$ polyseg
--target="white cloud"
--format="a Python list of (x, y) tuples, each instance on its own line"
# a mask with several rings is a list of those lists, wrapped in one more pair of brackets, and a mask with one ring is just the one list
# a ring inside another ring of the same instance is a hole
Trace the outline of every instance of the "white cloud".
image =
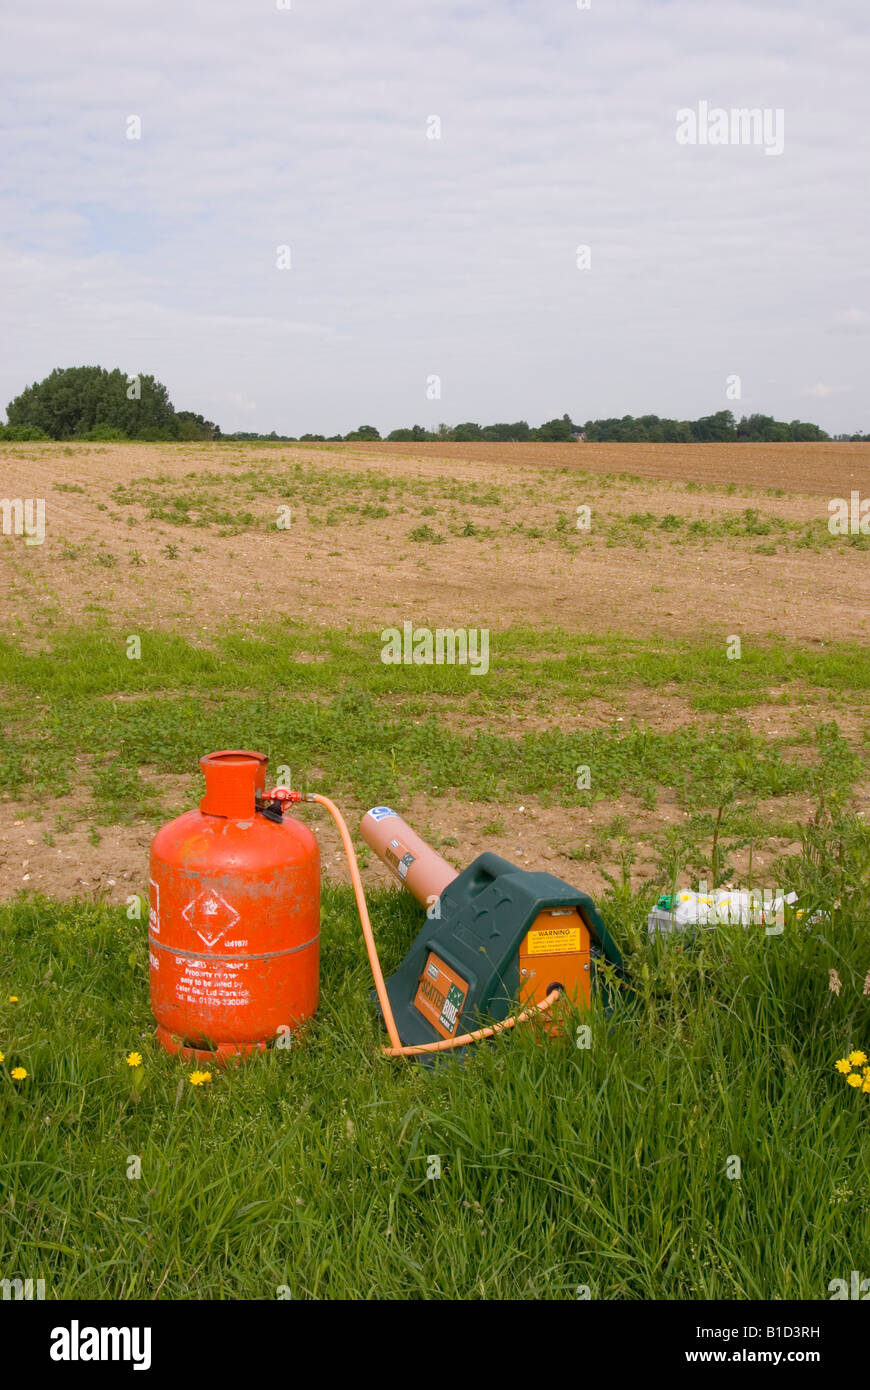
[(840, 394), (849, 389), (842, 386), (834, 386), (821, 382), (817, 382), (812, 386), (805, 389), (805, 395), (819, 399), (824, 399), (833, 395)]
[[(863, 0), (796, 8), (790, 0), (736, 0), (725, 7), (635, 0), (578, 11), (568, 0), (453, 2), (299, 0), (288, 12), (235, 0), (154, 0), (144, 9), (101, 0), (46, 0), (11, 11), (5, 22), (5, 178), (0, 195), (0, 295), (10, 323), (0, 355), (0, 404), (56, 365), (94, 361), (155, 372), (180, 408), (199, 410), (230, 429), (226, 409), (233, 392), (258, 403), (245, 417), (248, 428), (333, 432), (373, 419), (384, 430), (404, 423), (637, 412), (694, 415), (728, 407), (724, 383), (736, 371), (743, 380), (743, 408), (794, 418), (809, 379), (861, 390), (870, 365), (859, 325), (836, 321), (837, 306), (870, 302), (865, 250), (870, 190), (860, 171), (870, 114), (870, 20)], [(783, 156), (765, 160), (757, 149), (677, 147), (675, 111), (698, 103), (784, 108), (786, 138)], [(592, 270), (575, 268), (577, 243), (592, 246)], [(276, 246), (291, 245), (293, 270), (276, 270)], [(426, 401), (426, 377), (442, 376), (442, 401)], [(142, 117), (142, 140), (124, 137), (129, 114)], [(442, 118), (442, 140), (425, 139), (430, 114)], [(834, 431), (840, 421), (831, 405), (820, 422)]]
[(858, 308), (851, 308), (844, 311), (837, 316), (835, 326), (840, 332), (861, 333), (870, 332), (870, 313)]

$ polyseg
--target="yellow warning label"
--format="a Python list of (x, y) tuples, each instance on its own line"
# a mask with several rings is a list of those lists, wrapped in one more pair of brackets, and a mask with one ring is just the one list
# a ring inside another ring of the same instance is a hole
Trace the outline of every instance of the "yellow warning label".
[(534, 955), (558, 954), (581, 950), (581, 928), (577, 927), (555, 927), (530, 930), (526, 938), (525, 949), (528, 954)]

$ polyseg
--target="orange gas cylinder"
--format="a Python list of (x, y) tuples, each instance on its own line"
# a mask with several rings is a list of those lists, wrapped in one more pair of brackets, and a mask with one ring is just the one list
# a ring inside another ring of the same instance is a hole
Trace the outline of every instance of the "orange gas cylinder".
[(189, 811), (160, 829), (151, 846), (149, 934), (151, 997), (159, 1041), (170, 1051), (215, 1061), (263, 1048), (287, 1029), (294, 1030), (315, 1013), (319, 997), (320, 857), (316, 837), (305, 825), (263, 802), (267, 757), (253, 751), (220, 751), (201, 758), (207, 788), (198, 810)]

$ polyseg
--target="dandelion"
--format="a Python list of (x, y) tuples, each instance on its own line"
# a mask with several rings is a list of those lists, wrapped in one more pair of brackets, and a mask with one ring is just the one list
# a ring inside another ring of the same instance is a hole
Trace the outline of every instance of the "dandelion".
[(135, 1051), (129, 1053), (125, 1059), (128, 1066), (132, 1068), (139, 1068), (142, 1064), (142, 1057), (140, 1053)]
[(870, 1093), (870, 1076), (865, 1076), (862, 1085), (862, 1091), (866, 1093)]
[(19, 997), (15, 995), (10, 995), (8, 1001), (10, 1003), (15, 1003), (19, 1002)]
[(841, 1058), (836, 1061), (836, 1068), (840, 1073), (845, 1074), (849, 1073), (852, 1068), (852, 1064), (848, 1058)]
[(199, 1086), (212, 1082), (212, 1074), (208, 1071), (195, 1071), (190, 1074), (189, 1080), (192, 1085)]
[(25, 1068), (19, 1066), (12, 1069), (10, 1075), (14, 1080), (19, 1081), (26, 1079), (28, 1074)]
[(863, 1051), (855, 1050), (849, 1054), (848, 1059), (853, 1066), (860, 1067), (867, 1064), (867, 1055)]
[(1, 1050), (0, 1053), (0, 1065), (5, 1059), (5, 1054), (3, 1054)]
[(847, 1078), (847, 1083), (853, 1087), (858, 1087), (862, 1086), (862, 1078), (858, 1073), (852, 1072)]

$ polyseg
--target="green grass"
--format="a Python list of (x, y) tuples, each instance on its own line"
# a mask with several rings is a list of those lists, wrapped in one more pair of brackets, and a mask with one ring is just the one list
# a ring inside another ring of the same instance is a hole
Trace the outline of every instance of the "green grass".
[(18, 690), (41, 697), (156, 690), (170, 684), (206, 692), (230, 688), (282, 688), (299, 693), (334, 691), (337, 680), (350, 681), (373, 694), (466, 694), (472, 689), (478, 699), (535, 698), (539, 686), (546, 702), (553, 696), (578, 701), (640, 687), (659, 690), (671, 686), (699, 708), (713, 708), (712, 695), (721, 691), (719, 709), (780, 697), (772, 692), (785, 683), (795, 687), (790, 698), (799, 704), (803, 685), (822, 692), (853, 695), (870, 690), (870, 650), (864, 643), (834, 640), (816, 647), (770, 639), (744, 639), (740, 660), (727, 660), (725, 639), (632, 638), (620, 633), (582, 634), (562, 629), (518, 626), (492, 634), (490, 671), (482, 682), (471, 682), (462, 667), (391, 666), (382, 664), (380, 633), (314, 629), (289, 619), (240, 632), (218, 633), (197, 643), (164, 631), (141, 632), (142, 660), (127, 660), (127, 633), (99, 626), (55, 628), (32, 650), (0, 634), (0, 690), (11, 695)]
[[(380, 633), (317, 632), (287, 623), (248, 633), (218, 636), (201, 645), (157, 631), (139, 633), (141, 659), (127, 659), (129, 634), (95, 627), (52, 632), (41, 650), (25, 650), (9, 638), (0, 638), (4, 751), (0, 772), (0, 794), (35, 797), (70, 793), (87, 762), (87, 781), (106, 821), (163, 813), (140, 769), (160, 774), (194, 773), (203, 750), (225, 746), (253, 746), (290, 768), (297, 782), (370, 800), (405, 799), (419, 792), (495, 802), (536, 797), (546, 804), (581, 806), (627, 792), (653, 808), (662, 789), (673, 789), (686, 809), (712, 808), (737, 799), (818, 793), (822, 765), (844, 785), (859, 778), (863, 761), (830, 721), (785, 737), (754, 732), (739, 711), (764, 701), (798, 705), (811, 698), (848, 707), (870, 686), (870, 653), (856, 644), (838, 644), (813, 652), (775, 642), (745, 644), (741, 661), (727, 661), (723, 644), (601, 638), (517, 629), (492, 635), (489, 674), (474, 678), (464, 666), (385, 666)], [(628, 700), (638, 689), (677, 694), (690, 708), (685, 722), (667, 731), (628, 720), (597, 727), (575, 727), (584, 699)], [(503, 717), (517, 711), (538, 713), (542, 728), (500, 732)], [(591, 788), (577, 790), (579, 766), (591, 768)]]
[(417, 479), (406, 477), (388, 478), (376, 469), (334, 469), (299, 461), (277, 461), (269, 457), (246, 460), (248, 467), (232, 473), (203, 470), (193, 471), (181, 477), (161, 474), (114, 487), (111, 499), (119, 506), (144, 508), (147, 519), (164, 521), (177, 526), (219, 527), (225, 535), (258, 527), (275, 527), (275, 515), (260, 517), (227, 505), (229, 500), (303, 505), (310, 522), (336, 524), (340, 520), (372, 521), (388, 517), (392, 505), (404, 499), (416, 498), (424, 501), (423, 515), (435, 513), (430, 501), (494, 508), (501, 506), (502, 494), (496, 487), (442, 478)]
[[(597, 1298), (826, 1298), (829, 1280), (870, 1267), (870, 1097), (850, 1090), (832, 1068), (835, 1058), (870, 1043), (867, 998), (870, 841), (866, 828), (846, 818), (808, 838), (800, 886), (827, 897), (828, 917), (809, 927), (790, 921), (781, 937), (723, 927), (694, 940), (651, 945), (642, 930), (647, 901), (617, 892), (602, 907), (626, 955), (635, 993), (619, 997), (611, 1019), (592, 1011), (590, 1047), (576, 1046), (578, 1015), (562, 1039), (537, 1038), (528, 1028), (433, 1071), (379, 1056), (381, 1035), (368, 1000), (370, 981), (350, 892), (327, 887), (324, 904), (322, 1007), (303, 1040), (193, 1088), (186, 1064), (163, 1055), (151, 1038), (144, 922), (128, 921), (123, 907), (35, 900), (0, 907), (0, 1266), (6, 1275), (45, 1279), (48, 1298), (273, 1298), (286, 1287), (294, 1298), (575, 1299), (583, 1285)], [(395, 893), (378, 892), (370, 900), (386, 969), (394, 968), (418, 927), (418, 908)], [(123, 1060), (134, 1049), (145, 1061), (135, 1075)], [(427, 1178), (432, 1154), (440, 1157), (441, 1178)], [(828, 990), (830, 968), (839, 972), (841, 993)], [(26, 1081), (11, 1080), (12, 1066), (26, 1067)], [(138, 1156), (142, 1177), (127, 1176)]]
[[(44, 1278), (48, 1297), (577, 1299), (828, 1298), (828, 1282), (870, 1269), (870, 1096), (848, 1088), (832, 1068), (853, 1047), (870, 1051), (870, 832), (847, 808), (867, 759), (830, 718), (788, 737), (754, 733), (743, 712), (757, 705), (865, 707), (870, 655), (856, 643), (810, 650), (771, 640), (745, 643), (741, 661), (727, 661), (723, 642), (587, 636), (524, 629), (492, 634), (490, 675), (472, 679), (466, 669), (384, 666), (379, 634), (316, 631), (289, 622), (199, 643), (159, 632), (141, 632), (141, 660), (127, 660), (129, 633), (102, 628), (55, 629), (36, 648), (2, 638), (0, 795), (29, 798), (59, 835), (77, 812), (52, 794), (78, 790), (83, 778), (100, 823), (163, 817), (162, 797), (148, 779), (155, 772), (195, 773), (199, 756), (212, 747), (254, 746), (289, 764), (296, 780), (357, 799), (403, 803), (410, 794), (493, 802), (485, 833), (502, 834), (516, 803), (583, 806), (630, 792), (651, 804), (673, 790), (688, 814), (661, 835), (658, 880), (637, 892), (632, 886), (633, 841), (625, 816), (573, 840), (575, 859), (605, 856), (621, 867), (599, 907), (625, 956), (632, 990), (618, 994), (612, 1018), (573, 1019), (563, 1039), (537, 1038), (529, 1028), (435, 1070), (384, 1059), (352, 894), (325, 883), (320, 1012), (304, 1038), (196, 1088), (185, 1065), (158, 1051), (148, 1004), (145, 920), (129, 920), (125, 906), (22, 897), (0, 906), (0, 1269), (5, 1277)], [(757, 885), (788, 884), (814, 919), (790, 919), (782, 936), (722, 927), (691, 939), (650, 942), (645, 915), (686, 866), (702, 870), (713, 832), (722, 878), (731, 848), (783, 832), (803, 842), (802, 853), (756, 874)], [(583, 717), (585, 701), (608, 699), (627, 709), (638, 690), (680, 697), (689, 713), (671, 730)], [(420, 925), (420, 910), (399, 893), (369, 895), (385, 970), (395, 969)], [(801, 828), (757, 803), (800, 790), (815, 799), (815, 822)], [(516, 714), (541, 716), (539, 728), (507, 727)], [(578, 764), (592, 767), (592, 790), (577, 791)], [(592, 1047), (576, 1047), (576, 1027), (590, 1022)], [(429, 1179), (430, 1156), (440, 1157), (442, 1177)], [(144, 1067), (125, 1066), (125, 1054), (139, 1050)]]
[[(198, 469), (181, 476), (161, 473), (116, 486), (110, 496), (117, 507), (142, 509), (146, 521), (160, 521), (177, 527), (214, 528), (223, 536), (276, 527), (276, 506), (288, 504), (303, 512), (310, 525), (366, 524), (405, 510), (403, 502), (415, 503), (420, 517), (437, 519), (414, 526), (407, 535), (415, 542), (441, 543), (447, 538), (436, 527), (447, 526), (452, 534), (482, 541), (518, 533), (531, 542), (570, 549), (597, 544), (642, 548), (745, 540), (762, 553), (849, 547), (864, 550), (870, 546), (870, 537), (831, 535), (826, 508), (819, 502), (812, 519), (797, 521), (747, 506), (738, 512), (683, 515), (678, 512), (624, 512), (618, 495), (627, 487), (653, 493), (669, 492), (677, 508), (687, 492), (733, 494), (734, 486), (703, 486), (568, 469), (542, 470), (530, 481), (518, 478), (495, 485), (440, 477), (387, 476), (375, 468), (332, 468), (303, 458), (241, 455), (220, 458), (231, 469)], [(580, 534), (575, 527), (578, 502), (593, 505), (592, 530)], [(533, 523), (527, 520), (530, 506), (537, 510)], [(767, 489), (767, 495), (780, 496), (783, 490)], [(70, 491), (78, 485), (61, 484)], [(137, 519), (128, 511), (130, 524)]]
[(757, 508), (744, 508), (740, 513), (728, 512), (692, 518), (669, 512), (662, 515), (653, 512), (607, 515), (603, 525), (608, 546), (631, 544), (638, 549), (661, 543), (661, 533), (669, 533), (671, 546), (720, 540), (758, 540), (764, 543), (755, 546), (754, 550), (767, 554), (808, 549), (816, 550), (845, 545), (862, 550), (870, 549), (870, 537), (859, 535), (833, 536), (827, 528), (828, 515), (820, 507), (819, 516), (811, 521), (796, 521), (773, 514), (760, 513)]

